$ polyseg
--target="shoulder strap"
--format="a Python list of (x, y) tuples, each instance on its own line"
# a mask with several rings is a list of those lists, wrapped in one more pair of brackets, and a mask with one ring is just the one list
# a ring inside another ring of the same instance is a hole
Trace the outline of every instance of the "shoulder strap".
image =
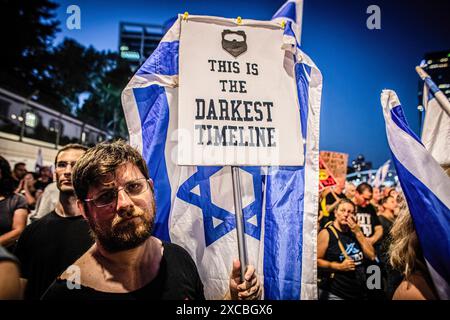
[(332, 225), (333, 221), (329, 221), (324, 225), (323, 229), (324, 227), (324, 229), (330, 227), (328, 226)]
[(336, 230), (333, 225), (330, 224), (328, 227), (328, 229), (332, 231), (332, 232), (336, 238), (338, 242), (338, 245), (340, 249), (342, 254), (344, 255), (345, 259), (350, 259), (350, 258), (347, 253), (341, 241), (340, 240), (339, 236)]

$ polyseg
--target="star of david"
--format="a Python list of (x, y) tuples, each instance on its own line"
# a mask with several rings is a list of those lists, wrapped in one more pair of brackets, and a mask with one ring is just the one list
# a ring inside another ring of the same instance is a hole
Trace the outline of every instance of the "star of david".
[[(216, 205), (212, 202), (210, 180), (211, 177), (224, 167), (198, 167), (197, 172), (187, 179), (179, 188), (177, 192), (177, 197), (201, 209), (203, 214), (204, 230), (206, 245), (207, 247), (236, 228), (235, 214)], [(251, 174), (253, 178), (253, 184), (255, 199), (252, 203), (243, 208), (244, 226), (244, 233), (259, 240), (261, 233), (262, 190), (260, 168), (247, 167), (241, 169)], [(257, 225), (250, 222), (250, 220), (254, 220), (254, 216), (256, 216)], [(193, 192), (194, 187), (200, 191), (200, 195)], [(234, 199), (229, 200), (234, 202)]]

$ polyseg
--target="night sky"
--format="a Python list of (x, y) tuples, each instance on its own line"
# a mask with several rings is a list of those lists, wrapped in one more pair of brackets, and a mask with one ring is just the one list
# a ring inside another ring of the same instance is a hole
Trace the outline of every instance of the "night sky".
[[(425, 53), (450, 49), (450, 0), (411, 1), (403, 0), (351, 0), (340, 1), (322, 0), (304, 0), (302, 48), (313, 60), (322, 72), (324, 78), (321, 115), (320, 149), (350, 153), (350, 161), (361, 153), (377, 167), (390, 157), (380, 102), (381, 89), (387, 88), (395, 90), (401, 101), (411, 127), (418, 134), (419, 128), (417, 108), (418, 77), (413, 68), (421, 62)], [(56, 40), (56, 44), (64, 37), (72, 37), (84, 45), (91, 45), (100, 50), (118, 51), (119, 21), (160, 24), (180, 13), (213, 15), (233, 18), (237, 17), (268, 20), (284, 2), (283, 0), (253, 0), (249, 1), (233, 0), (177, 0), (149, 1), (129, 0), (120, 1), (59, 1), (58, 17), (61, 21), (61, 31)], [(65, 27), (66, 9), (71, 4), (77, 4), (81, 10), (81, 30), (69, 30)], [(368, 30), (365, 22), (369, 16), (366, 12), (368, 5), (378, 5), (381, 9), (381, 30)]]

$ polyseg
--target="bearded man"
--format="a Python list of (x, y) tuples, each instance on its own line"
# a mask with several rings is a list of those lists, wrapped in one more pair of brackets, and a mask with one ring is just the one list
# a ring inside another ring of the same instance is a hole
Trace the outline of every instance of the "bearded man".
[[(146, 164), (139, 152), (123, 142), (119, 141), (111, 143), (102, 143), (89, 150), (77, 163), (74, 169), (73, 180), (78, 207), (89, 223), (95, 244), (50, 286), (43, 299), (117, 300), (164, 299), (173, 300), (205, 300), (202, 283), (195, 264), (187, 251), (175, 244), (161, 241), (151, 235), (156, 213), (153, 184), (150, 178)], [(229, 291), (224, 298), (233, 299), (258, 299), (261, 295), (261, 287), (253, 266), (247, 268), (244, 283), (237, 283), (240, 276), (240, 264), (235, 261), (231, 274)], [(80, 275), (78, 281), (73, 279), (76, 274)]]

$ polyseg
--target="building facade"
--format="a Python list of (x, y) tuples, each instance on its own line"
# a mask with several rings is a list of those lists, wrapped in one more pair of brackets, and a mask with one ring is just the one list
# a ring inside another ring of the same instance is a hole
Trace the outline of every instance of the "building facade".
[(128, 61), (133, 71), (135, 71), (151, 54), (155, 50), (163, 36), (164, 29), (162, 25), (121, 22), (119, 29), (119, 52), (121, 58)]

